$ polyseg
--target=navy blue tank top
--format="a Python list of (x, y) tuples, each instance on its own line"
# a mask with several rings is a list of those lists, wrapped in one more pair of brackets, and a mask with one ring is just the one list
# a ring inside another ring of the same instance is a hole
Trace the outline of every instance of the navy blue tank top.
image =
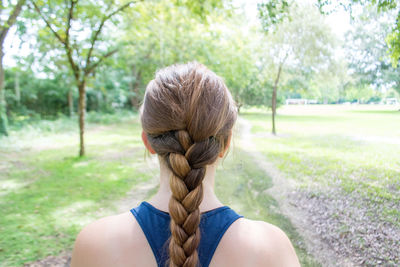
[[(159, 267), (165, 267), (168, 259), (168, 244), (167, 242), (171, 234), (169, 226), (170, 222), (170, 218), (169, 214), (156, 208), (147, 202), (142, 202), (138, 207), (131, 209), (131, 212), (135, 217), (141, 228), (142, 229), (153, 252), (156, 260)], [(201, 236), (200, 243), (198, 249), (199, 261), (201, 267), (205, 267), (209, 266), (212, 257), (222, 237), (230, 225), (235, 221), (243, 216), (239, 215), (227, 206), (224, 206), (202, 213), (199, 227)]]

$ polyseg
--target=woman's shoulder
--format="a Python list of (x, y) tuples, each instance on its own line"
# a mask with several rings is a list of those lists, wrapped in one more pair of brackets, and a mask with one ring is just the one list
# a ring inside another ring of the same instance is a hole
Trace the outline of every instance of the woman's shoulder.
[[(263, 221), (258, 221), (241, 218), (231, 225), (226, 233), (217, 249), (211, 266), (300, 266), (299, 262), (293, 247), (286, 234), (278, 227)], [(225, 262), (228, 258), (230, 263)]]
[[(71, 267), (110, 266), (132, 266), (132, 262), (137, 266), (156, 266), (155, 258), (143, 232), (139, 225), (130, 212), (126, 212), (118, 215), (106, 217), (91, 223), (82, 230), (77, 237), (72, 257)], [(229, 227), (220, 242), (209, 266), (300, 266), (296, 255), (292, 245), (285, 233), (279, 228), (271, 224), (261, 221), (256, 221), (243, 218), (239, 218)]]
[(71, 263), (71, 267), (78, 267), (83, 266), (87, 267), (94, 266), (132, 266), (132, 261), (137, 266), (153, 266), (146, 262), (139, 262), (144, 257), (136, 257), (136, 255), (148, 255), (150, 250), (151, 257), (151, 248), (146, 246), (146, 239), (138, 224), (129, 211), (118, 215), (102, 218), (84, 227), (78, 235), (75, 242)]

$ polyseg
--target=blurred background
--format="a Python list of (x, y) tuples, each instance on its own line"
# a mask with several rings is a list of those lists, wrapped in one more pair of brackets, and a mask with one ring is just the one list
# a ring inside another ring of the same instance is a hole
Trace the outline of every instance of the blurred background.
[(0, 266), (68, 266), (75, 237), (82, 227), (99, 218), (126, 211), (152, 196), (157, 190), (158, 163), (156, 158), (145, 155), (138, 113), (147, 84), (158, 69), (176, 63), (198, 61), (223, 77), (239, 108), (239, 118), (235, 128), (233, 146), (217, 172), (216, 191), (220, 200), (248, 218), (268, 221), (282, 228), (292, 241), (303, 266), (400, 266), (400, 104), (400, 3), (395, 0), (301, 0), (171, 0), (126, 1), (122, 0), (2, 0), (0, 4), (0, 222)]

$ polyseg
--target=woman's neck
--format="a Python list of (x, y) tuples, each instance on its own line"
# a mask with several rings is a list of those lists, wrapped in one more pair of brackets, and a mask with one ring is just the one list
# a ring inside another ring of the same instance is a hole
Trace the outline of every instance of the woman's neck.
[[(214, 188), (215, 170), (218, 162), (211, 165), (207, 165), (206, 172), (205, 176), (203, 180), (203, 200), (199, 207), (201, 212), (211, 210), (223, 206), (217, 197), (214, 192)], [(163, 160), (159, 159), (160, 163), (160, 186), (157, 192), (148, 202), (154, 206), (158, 209), (168, 212), (168, 206), (169, 200), (171, 196), (171, 192), (169, 184), (169, 180), (171, 172), (164, 162)]]

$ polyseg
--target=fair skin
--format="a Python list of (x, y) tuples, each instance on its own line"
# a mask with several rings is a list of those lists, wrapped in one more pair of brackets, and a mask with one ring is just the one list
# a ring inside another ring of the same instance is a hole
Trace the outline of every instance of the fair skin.
[[(155, 258), (143, 232), (132, 214), (129, 211), (121, 214), (101, 219), (85, 227), (79, 234), (76, 240), (71, 262), (71, 267), (123, 267), (127, 266), (148, 267), (157, 266)], [(210, 267), (256, 267), (260, 266), (281, 267), (296, 267), (300, 265), (292, 245), (284, 232), (277, 227), (262, 221), (256, 221), (240, 218), (231, 225), (221, 240), (211, 260)], [(203, 212), (223, 206), (214, 193), (214, 186), (215, 170), (219, 160), (213, 164), (207, 166), (206, 174), (203, 183), (204, 197), (199, 209)], [(171, 193), (169, 186), (169, 178), (171, 173), (167, 166), (161, 160), (160, 169), (160, 186), (158, 192), (148, 202), (160, 210), (168, 212), (168, 203)], [(144, 132), (141, 137), (147, 149), (153, 154), (156, 154), (148, 142)], [(227, 148), (219, 154), (219, 158), (223, 158)]]

